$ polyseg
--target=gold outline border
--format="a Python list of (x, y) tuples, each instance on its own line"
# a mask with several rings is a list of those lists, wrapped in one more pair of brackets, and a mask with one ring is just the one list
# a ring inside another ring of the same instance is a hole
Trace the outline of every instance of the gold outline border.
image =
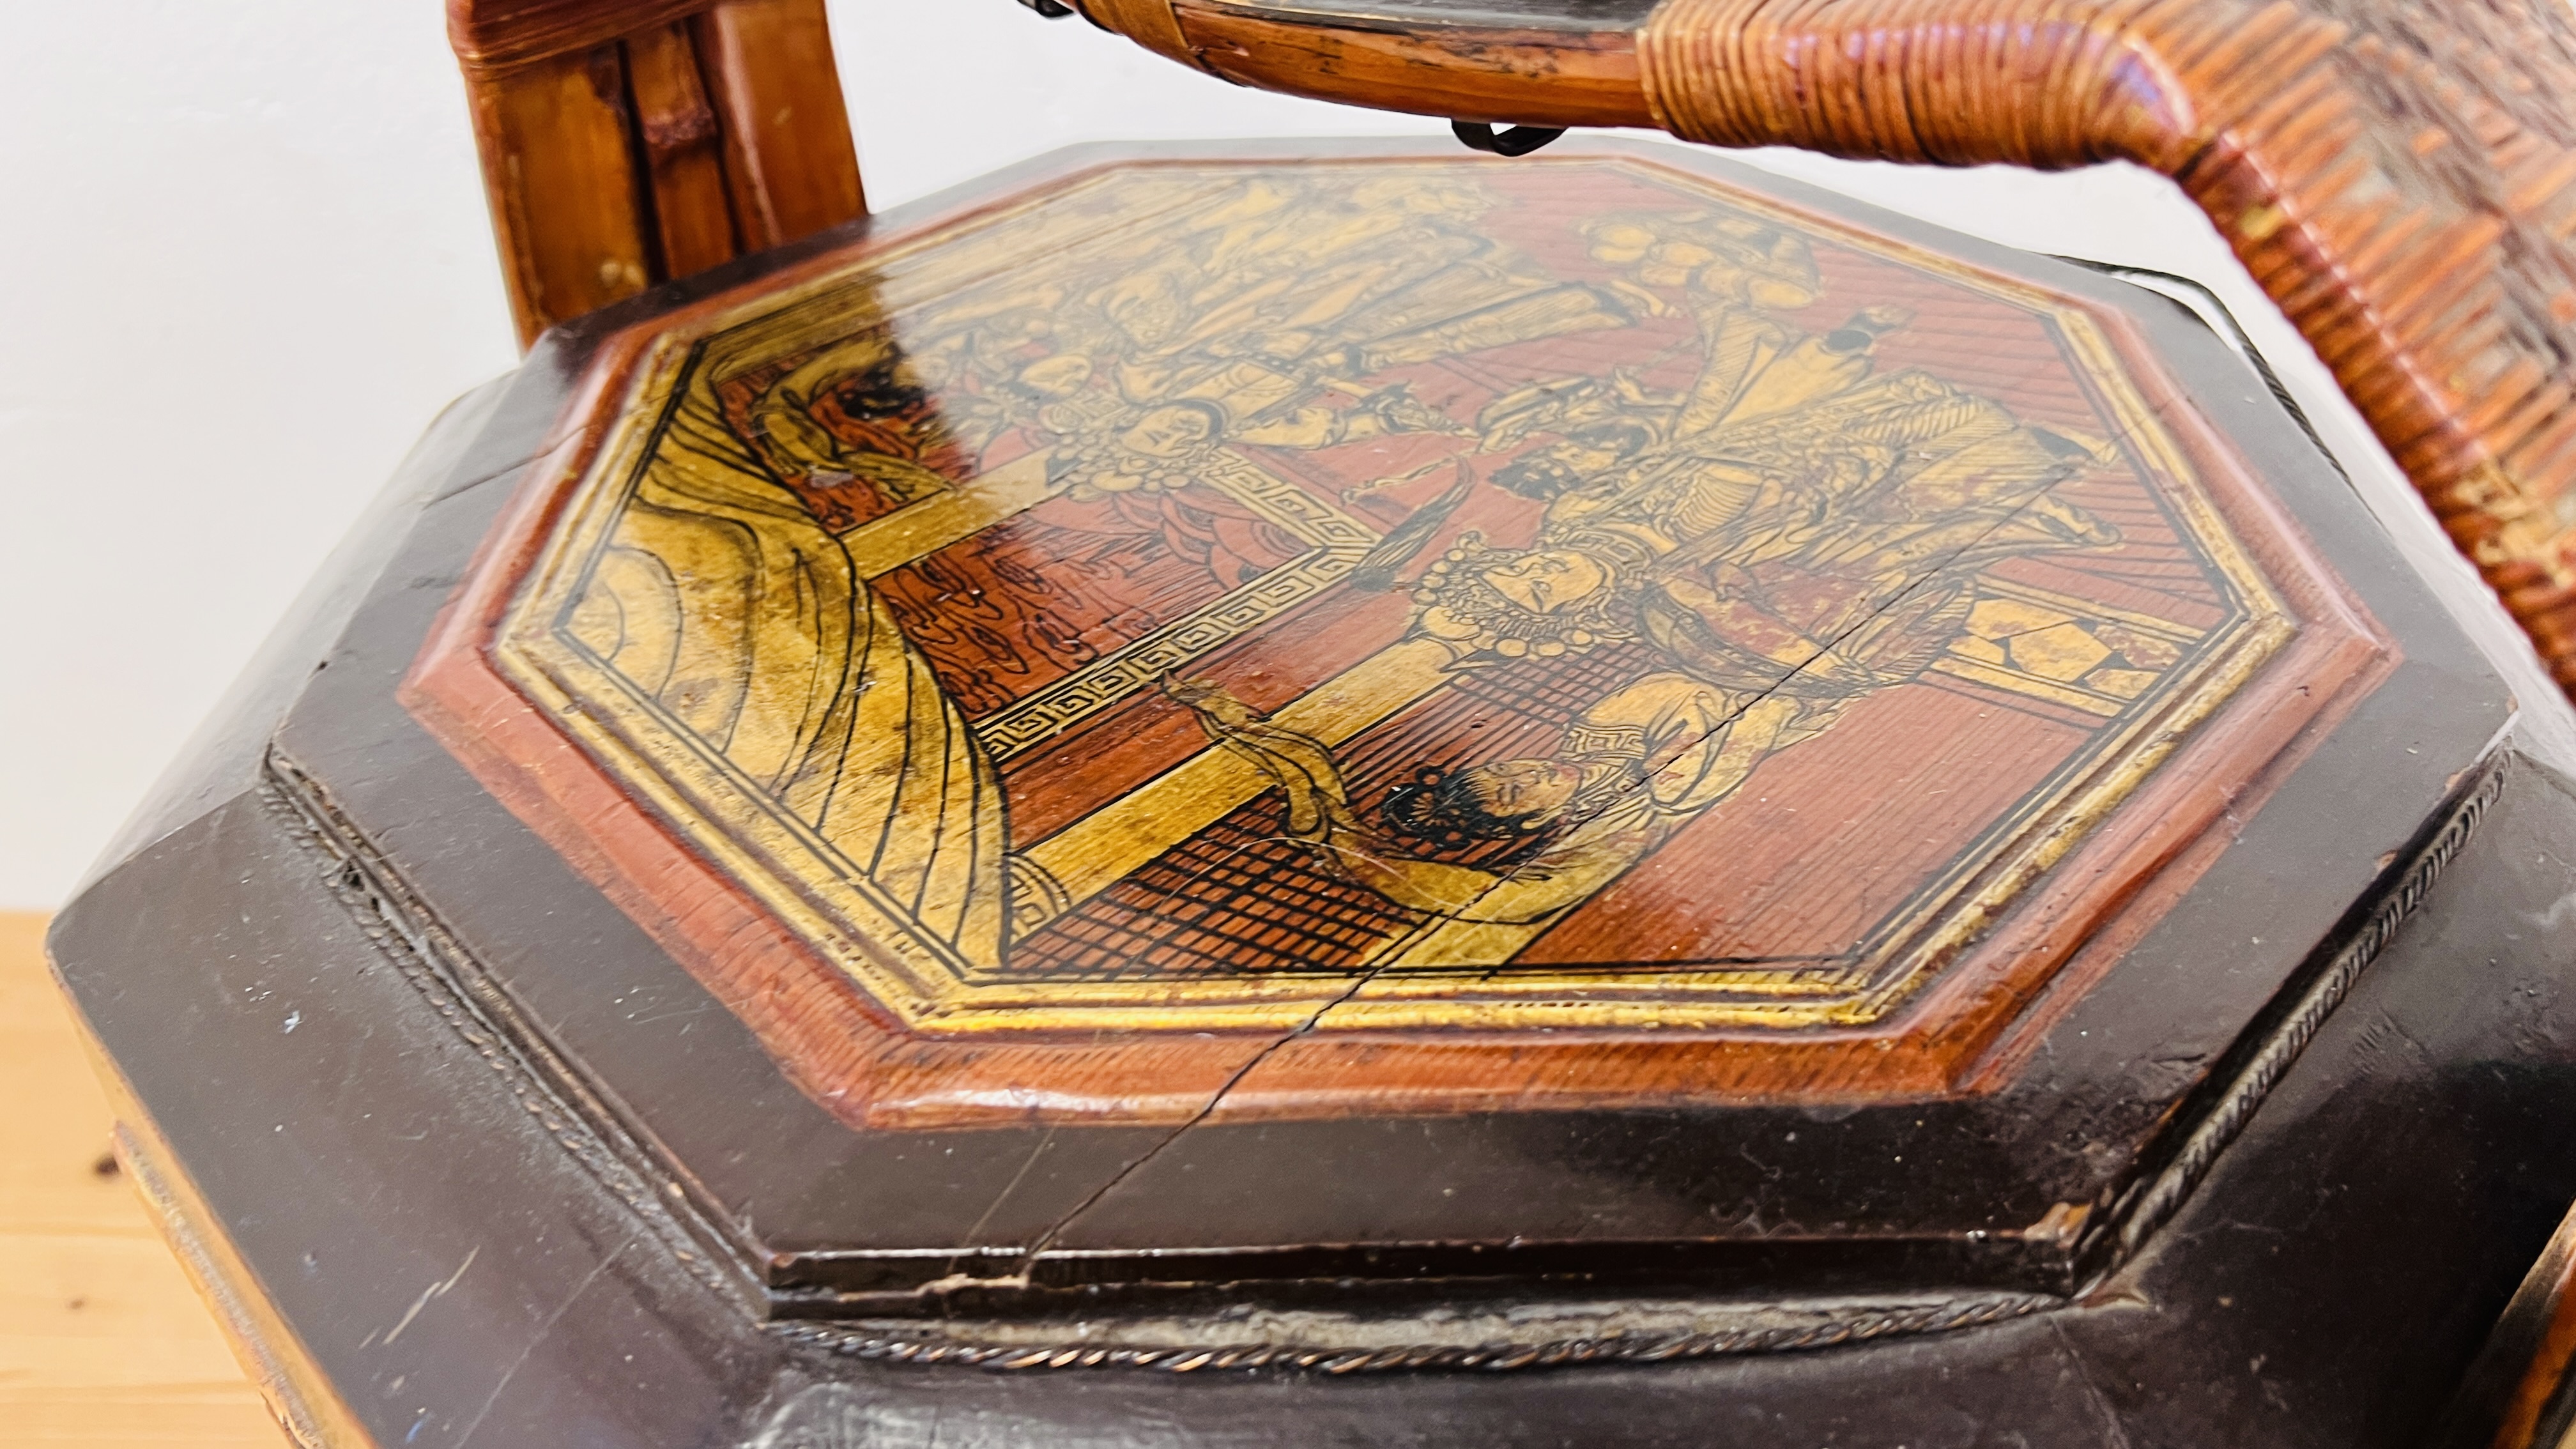
[[(998, 762), (1046, 743), (1094, 715), (1128, 701), (1158, 673), (1196, 661), (1313, 598), (1348, 575), (1381, 538), (1364, 525), (1230, 449), (1220, 449), (1200, 477), (1309, 546), (1305, 552), (1171, 622), (972, 723), (972, 729)], [(1254, 611), (1216, 640), (1176, 650), (1168, 643), (1211, 621), (1242, 614), (1247, 604)], [(1064, 704), (1050, 704), (1098, 680), (1129, 675), (1133, 681), (1117, 693)], [(1028, 724), (996, 739), (1025, 719)]]
[[(1613, 154), (1540, 163), (1627, 170), (1694, 200), (1713, 200), (1941, 278), (2055, 324), (2062, 358), (2091, 389), (2145, 464), (2146, 482), (2239, 593), (2236, 617), (2215, 629), (2189, 673), (2168, 680), (2140, 713), (2053, 794), (1982, 832), (1996, 843), (1923, 889), (1864, 961), (1826, 971), (1513, 971), (1508, 978), (1386, 971), (1342, 1002), (1351, 978), (1318, 976), (1027, 982), (972, 980), (964, 962), (922, 938), (811, 830), (784, 818), (754, 786), (678, 742), (615, 674), (556, 645), (550, 625), (615, 518), (684, 367), (696, 362), (713, 377), (775, 330), (812, 328), (811, 304), (837, 290), (861, 291), (889, 322), (909, 305), (883, 295), (903, 262), (969, 235), (984, 235), (1142, 170), (1238, 174), (1244, 164), (1185, 162), (1101, 169), (994, 213), (921, 234), (886, 252), (654, 339), (610, 433), (512, 600), (491, 654), (494, 665), (735, 883), (910, 1027), (943, 1032), (1192, 1031), (1297, 1027), (1326, 1006), (1332, 1027), (1562, 1028), (1855, 1026), (1880, 1020), (1937, 973), (2114, 808), (2299, 630), (2090, 316), (2041, 288), (1651, 160)], [(902, 277), (907, 286), (952, 288), (1001, 268), (930, 267)], [(1709, 1004), (1675, 999), (1688, 992), (1769, 998)], [(1363, 169), (1409, 158), (1316, 164)], [(1099, 230), (1142, 224), (1150, 217), (1125, 214)], [(1410, 162), (1466, 172), (1476, 163)]]

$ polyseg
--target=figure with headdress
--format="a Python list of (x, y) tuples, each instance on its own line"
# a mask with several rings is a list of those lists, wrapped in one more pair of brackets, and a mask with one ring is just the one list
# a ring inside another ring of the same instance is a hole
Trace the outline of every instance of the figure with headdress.
[[(1431, 566), (1415, 589), (1414, 636), (1439, 641), (1462, 668), (1577, 654), (1617, 640), (1651, 643), (1662, 666), (1590, 705), (1550, 755), (1423, 771), (1393, 793), (1375, 826), (1353, 816), (1330, 751), (1186, 696), (1210, 734), (1237, 751), (1279, 761), (1270, 772), (1292, 799), (1287, 833), (1312, 845), (1337, 873), (1400, 904), (1470, 926), (1526, 928), (1573, 907), (1736, 789), (1765, 757), (1825, 732), (1861, 697), (1916, 678), (1965, 631), (1982, 568), (2009, 556), (2117, 544), (2117, 531), (2056, 496), (2057, 485), (2106, 460), (2107, 447), (2017, 423), (2006, 409), (1914, 372), (1858, 387), (1847, 382), (1798, 409), (1764, 411), (1710, 432), (1723, 446), (1627, 455), (1555, 494), (1538, 541), (1526, 549), (1494, 549), (1470, 533)], [(1534, 852), (1505, 870), (1426, 858), (1420, 847), (1538, 836)]]
[[(1760, 498), (1773, 478), (1737, 444), (1741, 435), (1774, 427), (1783, 418), (1811, 417), (1871, 379), (1876, 342), (1911, 319), (1903, 308), (1873, 305), (1822, 334), (1805, 334), (1778, 314), (1811, 306), (1822, 290), (1814, 260), (1804, 240), (1750, 216), (1712, 207), (1690, 212), (1617, 214), (1585, 224), (1590, 255), (1625, 272), (1617, 290), (1641, 310), (1692, 317), (1701, 361), (1691, 382), (1676, 392), (1661, 392), (1646, 383), (1643, 369), (1543, 380), (1503, 393), (1477, 415), (1478, 453), (1523, 449), (1489, 476), (1496, 487), (1546, 504), (1543, 535), (1643, 523), (1661, 513), (1681, 532), (1663, 539), (1665, 549), (1716, 528)], [(1360, 578), (1384, 587), (1470, 493), (1463, 485), (1433, 501), (1409, 525), (1414, 538), (1388, 541)], [(1677, 310), (1656, 288), (1681, 293)]]

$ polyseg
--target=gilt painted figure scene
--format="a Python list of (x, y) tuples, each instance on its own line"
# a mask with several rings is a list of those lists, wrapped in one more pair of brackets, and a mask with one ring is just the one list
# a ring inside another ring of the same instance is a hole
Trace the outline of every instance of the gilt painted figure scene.
[[(668, 329), (636, 365), (615, 432), (530, 541), (526, 581), (493, 629), (491, 667), (550, 713), (701, 862), (858, 994), (851, 1010), (903, 1039), (1450, 1033), (1487, 1044), (1563, 1030), (1705, 1032), (1752, 1044), (1719, 1073), (1740, 1091), (1751, 1063), (1872, 1033), (1889, 1090), (1952, 1082), (2069, 953), (2207, 813), (2158, 769), (2334, 602), (2334, 586), (2266, 524), (2225, 449), (2176, 418), (2105, 319), (2026, 285), (1633, 158), (1524, 164), (1143, 165), (1096, 170), (748, 305)], [(2302, 696), (2248, 708), (2273, 723), (2222, 747), (2248, 772), (2301, 720)], [(620, 897), (671, 940), (691, 933), (649, 889)], [(722, 978), (724, 943), (682, 949)]]
[[(2576, 509), (2576, 205), (2565, 27), (2527, 6), (1778, 7), (1709, 0), (1036, 0), (1219, 80), (1447, 120), (1454, 139), (1078, 145), (931, 198), (870, 206), (821, 0), (449, 0), (524, 364), (446, 411), (49, 931), (48, 953), (118, 1107), (117, 1154), (297, 1440), (315, 1443), (1858, 1443), (2534, 1445), (2576, 1440), (2576, 1161), (2564, 921), (2576, 848)], [(2105, 169), (2054, 183), (1926, 174), (1893, 212), (1709, 150), (1787, 145), (1858, 159)], [(2045, 233), (2114, 238), (2112, 262), (2031, 254)], [(1014, 74), (980, 31), (942, 74)], [(1691, 148), (1584, 132), (1665, 129)]]

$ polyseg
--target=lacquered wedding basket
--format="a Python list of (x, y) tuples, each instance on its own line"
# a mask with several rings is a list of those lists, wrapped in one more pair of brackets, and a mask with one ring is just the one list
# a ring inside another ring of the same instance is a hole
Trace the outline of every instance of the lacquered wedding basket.
[[(933, 200), (867, 216), (819, 0), (458, 0), (450, 7), (527, 362), (445, 413), (54, 929), (50, 951), (120, 1102), (119, 1149), (298, 1441), (316, 1445), (2556, 1445), (2569, 1429), (2576, 1185), (2576, 422), (2576, 41), (2551, 4), (1661, 0), (1081, 0), (1084, 18), (1231, 81), (1455, 119), (1468, 148), (1318, 142), (1073, 149)], [(1554, 133), (1626, 125), (1702, 142), (1950, 164), (2136, 162), (2174, 177), (2317, 353), (2386, 451), (2330, 449), (2211, 294), (2180, 278), (2011, 251), (1679, 146)]]

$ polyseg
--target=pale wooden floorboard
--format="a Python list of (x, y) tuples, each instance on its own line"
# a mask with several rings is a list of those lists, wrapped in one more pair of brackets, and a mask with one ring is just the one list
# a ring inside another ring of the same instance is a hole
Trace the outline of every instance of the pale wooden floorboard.
[(108, 1146), (109, 1114), (41, 958), (41, 916), (0, 913), (0, 1298), (0, 1449), (132, 1446), (136, 1449), (278, 1449), (286, 1442), (125, 1179), (97, 1170)]

